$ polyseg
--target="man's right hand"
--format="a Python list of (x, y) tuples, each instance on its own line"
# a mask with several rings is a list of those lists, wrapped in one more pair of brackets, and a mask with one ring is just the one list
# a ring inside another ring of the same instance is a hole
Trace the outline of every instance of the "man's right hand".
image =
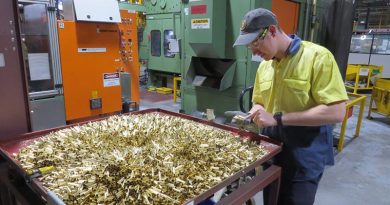
[(249, 115), (245, 118), (251, 119), (257, 126), (262, 127), (276, 126), (277, 124), (276, 120), (273, 118), (273, 114), (271, 113), (266, 112), (263, 106), (256, 103), (248, 113)]
[(254, 104), (250, 111), (247, 113), (250, 114), (246, 117), (250, 117), (252, 120), (253, 118), (258, 111), (261, 110), (265, 111), (264, 107), (263, 106), (258, 104)]
[(273, 116), (273, 114), (265, 111), (265, 110), (258, 109), (254, 114), (253, 112), (253, 116), (252, 120), (257, 126), (262, 127), (267, 127), (276, 126), (277, 124), (277, 122)]

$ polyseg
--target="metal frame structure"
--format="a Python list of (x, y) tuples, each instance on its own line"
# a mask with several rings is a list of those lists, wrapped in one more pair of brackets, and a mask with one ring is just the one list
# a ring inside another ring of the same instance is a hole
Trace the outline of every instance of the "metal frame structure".
[[(370, 102), (369, 106), (369, 110), (367, 118), (371, 120), (374, 119), (371, 115), (372, 112), (388, 117), (390, 116), (389, 98), (390, 94), (390, 80), (387, 78), (377, 78), (375, 82), (375, 84), (373, 88)], [(374, 101), (376, 106), (374, 107)]]
[[(374, 70), (379, 70), (379, 77), (382, 75), (383, 71), (383, 66), (369, 65), (355, 65), (349, 64), (347, 68), (346, 78), (352, 77), (354, 81), (354, 85), (352, 86), (349, 85), (345, 85), (346, 88), (352, 89), (354, 94), (356, 94), (360, 90), (372, 90), (373, 86), (370, 81)], [(364, 87), (360, 87), (359, 84), (360, 80), (364, 80), (366, 81), (366, 85)]]
[[(181, 77), (179, 76), (175, 76), (177, 77), (173, 77), (173, 101), (175, 104), (177, 100), (178, 90), (178, 84), (179, 80), (181, 83)], [(180, 87), (179, 90), (180, 92)]]
[(338, 151), (341, 152), (344, 146), (345, 134), (347, 121), (350, 116), (353, 114), (348, 112), (350, 111), (352, 112), (353, 105), (354, 106), (360, 103), (358, 120), (355, 131), (354, 138), (358, 137), (360, 133), (360, 129), (362, 121), (364, 111), (366, 96), (353, 93), (348, 93), (348, 96), (354, 99), (347, 102), (346, 107), (347, 112), (346, 113), (344, 119), (342, 123), (340, 136), (337, 148)]
[[(64, 104), (62, 74), (59, 49), (58, 32), (56, 22), (56, 4), (55, 0), (18, 0), (17, 4), (26, 6), (24, 8), (32, 6), (36, 9), (30, 9), (28, 14), (24, 10), (24, 23), (21, 22), (22, 34), (26, 36), (26, 42), (22, 41), (23, 54), (26, 71), (26, 75), (31, 74), (28, 80), (29, 94), (28, 92), (31, 127), (33, 131), (59, 126), (65, 125), (65, 111)], [(43, 70), (39, 71), (35, 58), (41, 60), (45, 59), (41, 57), (30, 57), (30, 54), (36, 56), (42, 54), (47, 54), (47, 61), (49, 67), (47, 71)], [(32, 39), (28, 40), (27, 36), (33, 37), (40, 36), (40, 37), (47, 36), (47, 40), (41, 41), (43, 39)], [(45, 17), (46, 21), (41, 19), (37, 24), (38, 14), (41, 12), (45, 12), (40, 14), (40, 18)], [(43, 42), (47, 43), (47, 50), (41, 43)], [(45, 29), (40, 28), (41, 25), (45, 25)], [(43, 9), (38, 11), (36, 6)], [(56, 112), (51, 112), (50, 109), (58, 111)], [(34, 72), (36, 78), (32, 78)], [(46, 71), (48, 75), (46, 77)]]
[(62, 83), (62, 78), (61, 67), (59, 51), (58, 36), (57, 26), (56, 23), (55, 0), (18, 0), (18, 3), (30, 3), (45, 4), (47, 8), (48, 28), (49, 35), (50, 54), (51, 58), (50, 63), (52, 67), (53, 71), (54, 88), (56, 89), (52, 91), (57, 91), (56, 95), (57, 94), (63, 94)]

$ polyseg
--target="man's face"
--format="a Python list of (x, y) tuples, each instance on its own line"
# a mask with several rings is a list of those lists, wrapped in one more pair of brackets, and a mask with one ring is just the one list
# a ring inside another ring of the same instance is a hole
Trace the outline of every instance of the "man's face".
[(265, 60), (271, 60), (275, 56), (275, 52), (273, 48), (272, 41), (272, 37), (269, 32), (269, 28), (265, 28), (254, 41), (249, 44), (248, 43), (248, 48), (251, 49), (251, 50), (254, 55), (258, 55), (262, 57)]

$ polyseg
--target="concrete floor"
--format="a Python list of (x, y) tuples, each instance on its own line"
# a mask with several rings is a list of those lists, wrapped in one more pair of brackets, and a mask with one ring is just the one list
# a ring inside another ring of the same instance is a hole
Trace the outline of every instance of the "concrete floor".
[[(143, 96), (141, 94), (140, 105), (140, 110), (151, 108), (159, 108), (175, 112), (179, 112), (179, 111), (181, 108), (181, 99), (179, 98), (177, 98), (177, 102), (175, 103), (173, 102), (173, 95), (168, 95), (172, 97), (166, 100), (164, 100), (156, 102), (149, 98), (143, 98)], [(142, 94), (142, 92), (140, 93)]]
[[(352, 139), (355, 132), (356, 125), (359, 109), (355, 106), (353, 116), (348, 120), (346, 134), (346, 142), (343, 151), (335, 154), (336, 164), (326, 169), (320, 184), (316, 197), (315, 205), (328, 205), (332, 204), (339, 205), (364, 205), (368, 204), (383, 205), (390, 205), (390, 119), (376, 113), (372, 114), (375, 120), (369, 120), (366, 118), (368, 111), (369, 99), (366, 99), (366, 103), (365, 112), (359, 138)], [(180, 108), (180, 97), (177, 103), (173, 103), (172, 99), (156, 102), (143, 99), (141, 95), (140, 109), (155, 108), (156, 107), (172, 111), (178, 112)], [(337, 125), (334, 130), (335, 136), (338, 136), (340, 131), (340, 125)], [(262, 200), (255, 200), (257, 202)]]
[[(365, 112), (359, 137), (351, 140), (355, 132), (358, 113), (358, 109), (355, 107), (353, 115), (348, 121), (346, 135), (349, 141), (343, 150), (334, 157), (336, 161), (335, 165), (327, 168), (320, 183), (315, 204), (320, 205), (338, 204), (347, 205), (364, 205), (368, 204), (383, 205), (390, 205), (390, 123), (389, 119), (376, 113), (372, 113), (373, 120), (366, 119), (369, 107), (369, 99), (366, 99), (366, 105)], [(339, 125), (334, 132), (339, 132)]]

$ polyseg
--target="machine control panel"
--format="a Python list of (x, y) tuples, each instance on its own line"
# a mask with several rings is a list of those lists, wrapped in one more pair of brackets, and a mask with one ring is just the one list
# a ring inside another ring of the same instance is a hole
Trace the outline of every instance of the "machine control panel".
[(90, 108), (91, 110), (100, 109), (102, 108), (102, 98), (96, 98), (94, 99), (90, 99)]
[(133, 62), (134, 57), (134, 53), (138, 52), (136, 51), (137, 48), (135, 44), (134, 45), (134, 40), (136, 40), (137, 30), (137, 23), (136, 16), (135, 12), (134, 12), (127, 10), (122, 10), (121, 13), (121, 17), (122, 23), (119, 24), (120, 36), (120, 54), (121, 60), (122, 62), (127, 63)]
[[(124, 83), (121, 81), (121, 85), (122, 91), (131, 91), (127, 92), (129, 96), (127, 97), (133, 102), (139, 103), (140, 96), (139, 95), (139, 70), (140, 70), (138, 58), (138, 31), (139, 13), (133, 10), (122, 9), (120, 12), (121, 16), (121, 22), (118, 26), (119, 34), (119, 58), (118, 58), (121, 63), (121, 76), (122, 78), (124, 73), (129, 73), (129, 78), (128, 76), (129, 83)], [(124, 93), (122, 93), (122, 97), (124, 97)]]

